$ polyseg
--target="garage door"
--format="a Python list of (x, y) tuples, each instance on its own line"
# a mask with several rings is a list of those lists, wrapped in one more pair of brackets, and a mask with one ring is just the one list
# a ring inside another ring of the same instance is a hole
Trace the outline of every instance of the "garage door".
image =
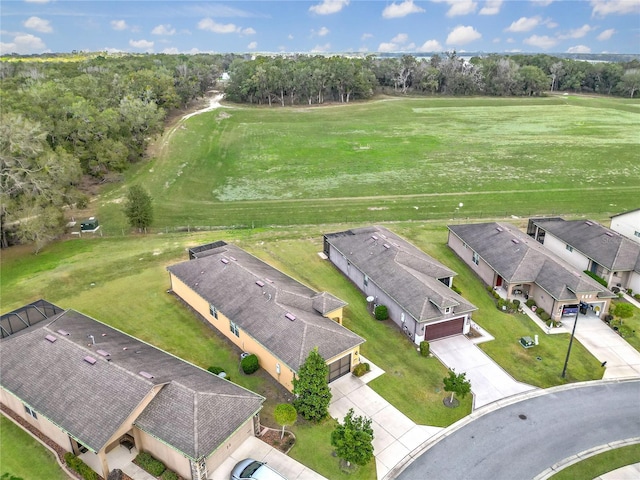
[(329, 383), (346, 374), (350, 372), (351, 362), (351, 354), (350, 354), (330, 364), (329, 365), (329, 376), (328, 381)]
[(426, 340), (433, 340), (462, 333), (464, 324), (464, 317), (456, 319), (449, 321), (426, 326), (426, 332), (425, 336)]

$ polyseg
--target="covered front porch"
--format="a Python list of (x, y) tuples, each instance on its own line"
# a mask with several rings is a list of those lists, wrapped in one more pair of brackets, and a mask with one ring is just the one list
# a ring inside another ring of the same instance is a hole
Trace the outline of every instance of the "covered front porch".
[[(133, 463), (132, 463), (139, 451), (135, 447), (130, 450), (123, 445), (118, 445), (106, 454), (106, 459), (109, 471), (119, 469), (134, 480), (155, 480), (157, 479)], [(102, 475), (102, 470), (101, 461), (98, 455), (90, 451), (78, 455), (84, 462), (100, 475)]]

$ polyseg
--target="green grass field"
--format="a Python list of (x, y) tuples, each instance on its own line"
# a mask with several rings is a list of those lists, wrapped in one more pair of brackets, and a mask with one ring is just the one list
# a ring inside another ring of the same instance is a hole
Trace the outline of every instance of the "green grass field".
[[(592, 479), (622, 467), (640, 462), (640, 444), (636, 444), (617, 448), (593, 456), (566, 468), (551, 477), (552, 480), (563, 480)], [(629, 477), (621, 475), (620, 479)]]
[[(348, 302), (344, 325), (367, 339), (361, 353), (388, 372), (369, 385), (418, 424), (447, 426), (471, 412), (471, 397), (465, 398), (456, 410), (442, 406), (442, 380), (447, 370), (434, 359), (423, 358), (391, 322), (376, 322), (368, 314), (363, 296), (339, 272), (316, 255), (322, 248), (322, 234), (365, 224), (391, 222), (387, 226), (459, 273), (454, 283), (479, 310), (473, 318), (497, 338), (481, 347), (516, 379), (544, 388), (572, 381), (601, 379), (601, 364), (575, 341), (566, 381), (560, 375), (569, 335), (545, 336), (536, 351), (521, 349), (516, 339), (538, 333), (530, 320), (498, 312), (486, 291), (469, 269), (446, 246), (446, 223), (488, 218), (521, 217), (542, 214), (585, 216), (605, 222), (609, 215), (636, 208), (640, 192), (639, 144), (640, 102), (621, 99), (566, 97), (534, 99), (382, 99), (368, 103), (317, 108), (273, 109), (232, 106), (199, 116), (179, 124), (156, 143), (154, 157), (130, 171), (124, 184), (111, 186), (91, 205), (91, 214), (99, 214), (104, 237), (85, 236), (52, 244), (35, 257), (29, 247), (15, 247), (2, 252), (0, 277), (3, 313), (40, 298), (80, 311), (205, 368), (214, 365), (225, 368), (234, 382), (268, 397), (261, 415), (266, 425), (276, 427), (271, 416), (274, 406), (287, 398), (265, 375), (244, 376), (238, 373), (237, 352), (168, 293), (167, 265), (187, 259), (186, 248), (220, 239), (233, 242), (313, 288), (329, 291)], [(327, 444), (332, 425), (314, 426), (301, 422), (291, 428), (300, 441), (290, 454), (330, 478), (371, 478), (374, 467), (368, 466), (349, 476), (340, 472)], [(129, 235), (121, 205), (128, 184), (141, 183), (153, 196), (156, 216), (155, 228), (146, 236)], [(171, 233), (180, 226), (210, 226), (215, 232)]]
[[(250, 108), (234, 105), (192, 117), (158, 140), (153, 159), (131, 172), (129, 181), (143, 184), (155, 199), (157, 228), (181, 226), (252, 226), (470, 218), (482, 218), (555, 214), (608, 215), (637, 207), (635, 198), (640, 195), (640, 171), (639, 152), (640, 104), (637, 100), (561, 96), (535, 99), (463, 98), (381, 99), (373, 102), (317, 108)], [(119, 202), (125, 192), (124, 187), (116, 187), (103, 197), (97, 209), (106, 231), (119, 232), (125, 226)]]

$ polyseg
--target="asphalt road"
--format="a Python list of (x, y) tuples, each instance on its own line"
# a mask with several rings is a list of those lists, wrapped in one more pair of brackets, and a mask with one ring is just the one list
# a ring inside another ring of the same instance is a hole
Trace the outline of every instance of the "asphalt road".
[(612, 442), (640, 436), (640, 380), (617, 383), (606, 383), (572, 388), (527, 399), (490, 412), (458, 429), (435, 444), (412, 462), (397, 478), (403, 480), (508, 480), (531, 479), (559, 461), (589, 449)]

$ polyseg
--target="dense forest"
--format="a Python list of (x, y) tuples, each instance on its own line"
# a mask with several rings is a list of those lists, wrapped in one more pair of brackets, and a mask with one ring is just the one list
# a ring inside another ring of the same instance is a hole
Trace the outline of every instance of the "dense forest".
[[(376, 94), (530, 96), (552, 91), (566, 91), (635, 97), (640, 87), (640, 61), (621, 63), (608, 62), (592, 63), (543, 55), (491, 55), (464, 59), (452, 52), (424, 59), (406, 55), (400, 57), (312, 56), (299, 55), (250, 58), (242, 55), (121, 55), (77, 54), (28, 57), (11, 56), (0, 59), (0, 95), (2, 99), (0, 121), (0, 227), (2, 248), (16, 242), (31, 242), (38, 249), (64, 231), (64, 210), (72, 205), (82, 209), (89, 199), (83, 186), (116, 180), (130, 164), (142, 160), (149, 139), (162, 131), (168, 112), (186, 107), (212, 89), (224, 89), (228, 101), (275, 106), (310, 105), (366, 99)], [(228, 80), (220, 81), (222, 73), (228, 73)]]

